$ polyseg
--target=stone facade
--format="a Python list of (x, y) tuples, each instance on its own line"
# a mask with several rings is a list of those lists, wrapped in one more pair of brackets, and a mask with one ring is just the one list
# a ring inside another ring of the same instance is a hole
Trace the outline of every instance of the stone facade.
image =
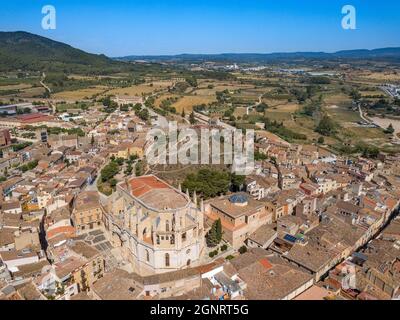
[(189, 196), (176, 189), (151, 174), (150, 176), (137, 177), (129, 179), (117, 185), (116, 191), (109, 200), (108, 212), (104, 220), (105, 226), (114, 245), (122, 247), (125, 259), (132, 263), (135, 272), (141, 275), (148, 275), (179, 270), (193, 265), (197, 265), (203, 250), (204, 242), (203, 211), (197, 208), (196, 204), (190, 200)]

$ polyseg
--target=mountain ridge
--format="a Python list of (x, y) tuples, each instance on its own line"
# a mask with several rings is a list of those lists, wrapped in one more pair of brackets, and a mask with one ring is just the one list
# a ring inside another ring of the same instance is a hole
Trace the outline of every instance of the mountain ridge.
[(62, 42), (57, 41), (38, 35), (23, 31), (17, 31), (15, 32), (0, 32), (0, 71), (9, 71), (17, 69), (26, 69), (40, 71), (44, 71), (50, 69), (65, 69), (69, 71), (80, 71), (87, 70), (91, 68), (108, 68), (117, 67), (121, 62), (116, 61), (103, 55), (92, 54), (76, 48)]
[(101, 54), (94, 54), (75, 48), (70, 45), (38, 35), (23, 31), (5, 32), (0, 32), (0, 71), (26, 70), (39, 71), (58, 71), (84, 73), (102, 73), (115, 72), (128, 69), (130, 64), (125, 63), (140, 60), (152, 62), (202, 62), (207, 61), (241, 63), (256, 63), (280, 61), (313, 60), (352, 60), (356, 59), (381, 60), (400, 62), (400, 47), (392, 47), (373, 49), (342, 50), (333, 53), (319, 52), (287, 52), (265, 53), (232, 53), (210, 54), (190, 54), (166, 55), (132, 55), (123, 57), (111, 58)]
[(400, 60), (400, 47), (386, 47), (388, 48), (366, 49), (342, 50), (330, 53), (320, 51), (312, 52), (303, 51), (293, 52), (254, 53), (232, 53), (210, 54), (188, 54), (188, 53), (173, 55), (132, 55), (121, 57), (116, 57), (112, 59), (123, 61), (145, 60), (154, 61), (171, 61), (175, 60), (179, 61), (200, 60), (208, 60), (240, 62), (245, 61), (267, 61), (285, 59), (346, 59), (391, 59)]

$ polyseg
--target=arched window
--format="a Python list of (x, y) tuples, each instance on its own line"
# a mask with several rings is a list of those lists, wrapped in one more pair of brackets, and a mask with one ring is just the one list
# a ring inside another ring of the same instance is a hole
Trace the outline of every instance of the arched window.
[(166, 253), (165, 256), (165, 264), (167, 267), (170, 266), (170, 258), (169, 253)]
[(149, 262), (150, 258), (149, 252), (146, 248), (146, 261)]
[(165, 226), (165, 231), (168, 232), (170, 231), (169, 225), (169, 221), (167, 219)]

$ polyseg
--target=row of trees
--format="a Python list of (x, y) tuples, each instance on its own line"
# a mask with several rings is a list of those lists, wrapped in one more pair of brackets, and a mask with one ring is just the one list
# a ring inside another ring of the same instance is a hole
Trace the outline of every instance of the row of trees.
[(22, 172), (26, 172), (33, 169), (37, 167), (38, 163), (38, 160), (34, 160), (30, 162), (19, 167), (19, 168)]

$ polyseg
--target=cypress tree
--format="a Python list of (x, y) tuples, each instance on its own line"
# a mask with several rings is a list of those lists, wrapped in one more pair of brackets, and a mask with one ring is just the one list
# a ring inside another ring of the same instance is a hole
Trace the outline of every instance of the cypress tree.
[(217, 246), (220, 242), (222, 238), (222, 229), (221, 220), (219, 219), (215, 221), (214, 221), (208, 233), (207, 232), (206, 240), (207, 244), (209, 247), (213, 247)]
[(218, 242), (217, 244), (219, 244), (222, 239), (222, 228), (221, 219), (218, 219), (215, 223), (216, 227), (215, 225), (216, 233), (216, 238)]

